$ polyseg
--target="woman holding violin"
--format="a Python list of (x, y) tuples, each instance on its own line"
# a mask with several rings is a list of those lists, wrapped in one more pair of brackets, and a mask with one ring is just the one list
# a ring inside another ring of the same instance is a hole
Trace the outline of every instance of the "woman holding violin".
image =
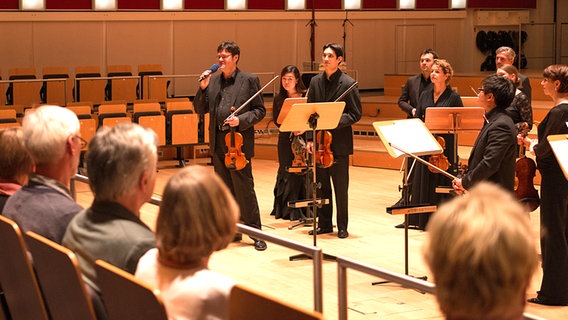
[(521, 85), (521, 81), (519, 77), (519, 73), (516, 67), (512, 65), (503, 65), (497, 69), (496, 74), (504, 77), (510, 80), (515, 87), (515, 95), (513, 100), (509, 106), (504, 110), (512, 119), (517, 130), (517, 134), (519, 134), (523, 131), (527, 132), (531, 130), (533, 125), (533, 118), (531, 102), (526, 95), (519, 89)]
[(545, 94), (551, 97), (555, 105), (548, 113), (538, 127), (538, 139), (518, 136), (519, 143), (523, 144), (528, 150), (536, 156), (537, 165), (542, 177), (540, 190), (541, 195), (540, 219), (542, 264), (543, 274), (541, 286), (536, 297), (528, 300), (529, 302), (546, 305), (568, 305), (568, 183), (555, 156), (547, 139), (549, 135), (568, 134), (568, 65), (551, 65), (544, 70), (541, 84)]
[[(453, 73), (453, 69), (448, 61), (440, 59), (435, 59), (432, 68), (430, 78), (433, 85), (429, 88), (421, 93), (418, 101), (415, 116), (425, 122), (426, 108), (447, 107), (463, 107), (463, 103), (459, 94), (452, 90), (450, 83)], [(410, 204), (422, 204), (437, 205), (447, 196), (436, 193), (436, 188), (442, 186), (451, 186), (451, 180), (443, 175), (432, 171), (426, 166), (420, 163), (416, 162), (412, 174), (411, 197)], [(436, 136), (437, 139), (444, 149), (442, 154), (423, 158), (446, 171), (453, 170), (454, 166), (454, 134), (441, 134)], [(417, 229), (424, 230), (429, 219), (431, 213), (425, 213), (421, 214), (413, 214), (408, 216), (409, 227)]]
[[(303, 136), (296, 133), (288, 132), (279, 132), (278, 139), (278, 158), (279, 164), (274, 191), (274, 204), (271, 214), (278, 218), (293, 220), (299, 220), (303, 215), (302, 208), (292, 208), (288, 207), (288, 202), (297, 200), (304, 199), (306, 190), (304, 176), (287, 171), (290, 166), (306, 166), (306, 152), (302, 152), (301, 144), (305, 141)], [(273, 104), (273, 121), (279, 128), (281, 124), (278, 120), (285, 98), (295, 98), (304, 96), (306, 89), (300, 77), (300, 71), (295, 65), (288, 65), (281, 70), (280, 78), (281, 80), (279, 93), (275, 96)], [(292, 149), (293, 145), (298, 147)]]

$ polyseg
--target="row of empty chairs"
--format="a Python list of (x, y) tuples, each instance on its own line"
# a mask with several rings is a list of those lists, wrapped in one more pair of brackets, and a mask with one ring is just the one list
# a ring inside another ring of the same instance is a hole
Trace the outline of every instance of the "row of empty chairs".
[[(50, 319), (67, 320), (76, 319), (93, 320), (105, 317), (111, 320), (145, 319), (150, 320), (168, 320), (166, 310), (159, 290), (153, 288), (126, 272), (102, 260), (96, 261), (96, 268), (98, 284), (101, 290), (102, 299), (83, 282), (77, 258), (73, 252), (68, 249), (32, 232), (28, 232), (24, 235), (15, 222), (0, 215), (0, 236), (3, 240), (3, 244), (0, 248), (0, 283), (4, 291), (10, 316), (12, 320), (29, 319), (46, 320)], [(231, 293), (229, 305), (230, 320), (257, 320), (270, 318), (275, 320), (294, 319), (299, 320), (322, 319), (321, 313), (301, 309), (269, 297), (236, 284)], [(7, 315), (0, 309), (0, 319), (8, 319)]]
[(152, 98), (164, 102), (167, 97), (167, 89), (169, 82), (166, 78), (150, 77), (164, 74), (160, 64), (140, 64), (138, 68), (138, 74), (133, 74), (131, 65), (108, 65), (107, 70), (107, 76), (103, 76), (99, 66), (79, 66), (75, 68), (75, 76), (73, 80), (67, 67), (43, 67), (41, 79), (37, 76), (35, 68), (29, 67), (9, 69), (8, 80), (0, 83), (0, 92), (6, 92), (5, 96), (0, 93), (0, 105), (19, 105), (30, 106), (42, 103), (54, 104), (64, 106), (73, 101), (91, 101), (96, 104), (110, 100), (125, 100), (132, 104), (135, 100)]

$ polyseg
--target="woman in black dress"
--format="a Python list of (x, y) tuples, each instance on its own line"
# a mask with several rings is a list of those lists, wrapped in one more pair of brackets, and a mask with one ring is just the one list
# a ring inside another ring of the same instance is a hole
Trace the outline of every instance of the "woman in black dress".
[[(299, 200), (305, 198), (305, 175), (290, 173), (287, 169), (291, 166), (294, 158), (294, 154), (292, 150), (292, 140), (296, 143), (302, 143), (302, 135), (297, 135), (291, 132), (280, 132), (278, 138), (278, 157), (279, 165), (274, 192), (274, 204), (271, 214), (278, 218), (293, 220), (299, 220), (304, 214), (302, 208), (291, 208), (287, 205), (289, 201)], [(280, 90), (273, 103), (273, 121), (278, 127), (282, 124), (277, 122), (284, 100), (288, 98), (293, 98), (305, 96), (306, 89), (300, 77), (300, 73), (297, 67), (292, 65), (288, 65), (281, 70), (281, 77)]]
[(533, 116), (531, 103), (525, 93), (524, 93), (519, 89), (521, 82), (519, 77), (517, 68), (511, 65), (503, 65), (502, 67), (498, 68), (496, 74), (503, 76), (511, 81), (514, 85), (516, 89), (514, 98), (510, 106), (505, 109), (505, 111), (512, 119), (517, 130), (517, 134), (527, 134), (532, 129), (533, 123)]
[[(459, 94), (452, 90), (450, 85), (450, 81), (453, 75), (453, 70), (450, 64), (446, 60), (436, 59), (433, 64), (430, 78), (433, 85), (428, 89), (422, 92), (419, 98), (415, 116), (425, 122), (426, 109), (438, 107), (463, 107), (463, 103)], [(436, 188), (442, 186), (451, 187), (451, 180), (442, 174), (432, 172), (423, 164), (416, 161), (412, 174), (411, 198), (410, 205), (439, 205), (445, 196), (436, 193)], [(444, 154), (447, 158), (450, 165), (447, 171), (451, 173), (455, 174), (454, 157), (454, 134), (440, 134), (439, 137), (445, 141), (445, 145)], [(408, 216), (409, 226), (416, 229), (424, 230), (431, 213), (424, 213), (422, 214), (413, 214)], [(424, 157), (424, 160), (428, 161), (430, 157)]]
[(536, 155), (537, 166), (542, 176), (540, 191), (541, 200), (540, 213), (541, 235), (540, 243), (541, 247), (543, 276), (540, 290), (537, 296), (528, 300), (529, 302), (546, 305), (568, 305), (568, 183), (547, 139), (548, 135), (568, 134), (568, 65), (551, 65), (544, 70), (541, 84), (545, 94), (550, 96), (554, 102), (554, 106), (538, 126), (538, 139), (523, 138), (519, 135), (519, 143), (523, 143), (532, 154)]

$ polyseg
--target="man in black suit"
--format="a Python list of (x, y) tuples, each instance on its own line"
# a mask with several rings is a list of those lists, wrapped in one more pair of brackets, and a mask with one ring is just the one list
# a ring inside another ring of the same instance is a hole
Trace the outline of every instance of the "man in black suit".
[[(260, 82), (257, 76), (241, 71), (237, 66), (240, 55), (240, 48), (235, 42), (225, 41), (220, 44), (217, 49), (217, 55), (219, 67), (221, 74), (209, 76), (210, 70), (205, 71), (202, 75), (203, 79), (193, 102), (196, 113), (201, 114), (210, 113), (209, 133), (210, 137), (210, 147), (215, 172), (219, 175), (230, 189), (240, 207), (241, 220), (244, 224), (261, 230), (261, 223), (258, 203), (254, 187), (251, 162), (254, 155), (254, 125), (263, 119), (266, 113), (261, 94), (256, 97), (236, 115), (229, 118), (232, 112), (231, 107), (238, 108), (260, 90)], [(229, 132), (231, 126), (243, 137), (242, 151), (246, 157), (247, 163), (241, 170), (228, 169), (225, 163), (225, 155), (228, 150), (225, 141), (225, 137)], [(266, 249), (266, 242), (253, 238), (255, 250), (262, 251)], [(241, 239), (240, 234), (235, 237), (237, 241)]]
[[(418, 101), (421, 93), (432, 85), (431, 83), (430, 76), (433, 64), (435, 59), (438, 59), (438, 55), (433, 49), (426, 49), (421, 52), (419, 65), (421, 70), (421, 73), (408, 78), (404, 86), (403, 85), (401, 96), (399, 97), (398, 104), (399, 108), (407, 114), (407, 118), (414, 118), (415, 116), (418, 105)], [(419, 226), (418, 215), (408, 215), (409, 226)], [(402, 197), (391, 207), (398, 207), (404, 205), (404, 200)], [(394, 227), (398, 228), (404, 228), (404, 224), (402, 223)], [(410, 170), (411, 162), (407, 162), (407, 169)]]
[(452, 182), (454, 190), (458, 193), (462, 193), (481, 181), (489, 181), (497, 184), (509, 191), (514, 192), (514, 186), (517, 143), (515, 126), (512, 120), (504, 111), (514, 99), (515, 89), (510, 80), (497, 75), (489, 75), (482, 82), (482, 87), (478, 89), (478, 101), (485, 110), (485, 122), (473, 146), (468, 163), (468, 172), (460, 179), (456, 179)]
[[(353, 136), (352, 125), (361, 119), (362, 109), (358, 88), (354, 88), (340, 100), (346, 103), (337, 128), (330, 130), (332, 137), (331, 149), (333, 153), (334, 161), (333, 166), (326, 168), (317, 168), (317, 179), (321, 184), (321, 194), (323, 199), (332, 199), (331, 179), (335, 191), (337, 215), (338, 238), (347, 238), (349, 234), (347, 230), (348, 222), (348, 196), (349, 174), (349, 155), (353, 153)], [(324, 44), (322, 59), (325, 70), (311, 79), (307, 102), (333, 102), (351, 87), (356, 81), (339, 69), (339, 65), (343, 60), (343, 49), (339, 44), (333, 43)], [(324, 206), (318, 211), (319, 220), (316, 234), (333, 233), (332, 215), (333, 211), (332, 203)]]
[[(509, 65), (514, 65), (516, 55), (515, 51), (511, 48), (506, 46), (501, 46), (496, 51), (496, 57), (495, 61), (496, 63), (496, 67), (499, 68), (504, 65), (508, 64)], [(527, 76), (523, 75), (519, 72), (518, 76), (521, 82), (521, 87), (519, 88), (527, 97), (530, 104), (532, 102), (531, 97), (532, 87), (531, 89), (530, 81)]]

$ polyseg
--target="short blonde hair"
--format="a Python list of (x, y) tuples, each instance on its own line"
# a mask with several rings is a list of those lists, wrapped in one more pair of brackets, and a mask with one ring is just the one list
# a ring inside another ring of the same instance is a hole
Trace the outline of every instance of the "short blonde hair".
[(80, 134), (80, 124), (76, 115), (71, 111), (65, 108), (57, 106), (46, 105), (27, 111), (22, 122), (24, 142), (36, 165), (50, 163), (62, 157), (65, 151), (67, 139), (71, 136)]
[(443, 59), (435, 59), (433, 65), (434, 66), (438, 66), (443, 73), (443, 74), (448, 75), (448, 77), (445, 82), (446, 86), (448, 86), (449, 85), (454, 73), (453, 69), (448, 61), (447, 61)]
[(225, 248), (232, 240), (236, 231), (236, 225), (239, 214), (239, 208), (231, 193), (224, 183), (216, 174), (204, 167), (197, 165), (184, 168), (170, 178), (165, 188), (157, 220), (156, 237), (160, 258), (178, 265), (191, 265), (199, 262), (204, 258), (208, 257), (214, 252)]
[(465, 195), (457, 198), (441, 206), (431, 219), (427, 227), (428, 235), (424, 248), (424, 257), (433, 275), (436, 286), (436, 296), (441, 309), (448, 319), (521, 319), (525, 302), (525, 293), (538, 263), (536, 247), (528, 215), (523, 208), (510, 194), (494, 184), (482, 182)]

